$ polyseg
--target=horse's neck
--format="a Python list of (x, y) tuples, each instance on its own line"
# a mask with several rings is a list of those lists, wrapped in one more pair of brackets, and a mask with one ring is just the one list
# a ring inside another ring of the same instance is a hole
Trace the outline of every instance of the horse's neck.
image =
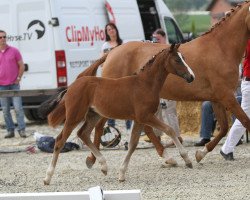
[(209, 32), (208, 34), (200, 37), (205, 40), (207, 45), (211, 44), (211, 49), (212, 47), (214, 51), (216, 46), (221, 48), (216, 48), (217, 50), (222, 51), (229, 58), (233, 59), (238, 60), (242, 57), (245, 50), (248, 38), (248, 31), (247, 27), (245, 23), (245, 19), (249, 11), (248, 9), (249, 5), (250, 4), (247, 4), (234, 13), (223, 22), (212, 30), (210, 34)]

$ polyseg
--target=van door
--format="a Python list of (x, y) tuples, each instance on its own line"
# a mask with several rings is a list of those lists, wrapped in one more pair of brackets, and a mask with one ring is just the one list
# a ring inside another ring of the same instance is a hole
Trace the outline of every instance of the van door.
[(184, 39), (183, 35), (174, 18), (174, 17), (171, 12), (168, 8), (166, 4), (161, 0), (155, 0), (155, 4), (157, 9), (161, 25), (162, 28), (167, 32), (169, 40), (169, 43), (180, 43), (184, 41)]
[(57, 34), (57, 38), (61, 38), (56, 46), (57, 50), (65, 51), (65, 55), (67, 70), (67, 81), (68, 85), (72, 83), (81, 72), (91, 65), (94, 61), (100, 57), (101, 51), (101, 47), (105, 40), (105, 26), (108, 21), (104, 3), (104, 0), (51, 0), (53, 6), (52, 13), (53, 17), (58, 18), (59, 26), (55, 28), (55, 33)]
[(20, 51), (23, 57), (24, 63), (27, 65), (21, 83), (21, 89), (47, 89), (56, 88), (55, 70), (53, 37), (52, 31), (50, 26), (48, 26), (48, 22), (51, 17), (50, 12), (49, 0), (31, 0), (33, 1), (21, 0), (17, 1), (1, 0), (0, 3), (0, 20), (1, 28), (7, 32), (7, 41), (9, 45), (17, 47)]
[[(112, 21), (116, 24), (119, 31), (121, 37), (124, 41), (139, 40), (144, 40), (145, 38), (141, 19), (138, 7), (136, 0), (107, 0), (106, 2), (106, 6), (108, 14), (109, 18), (110, 16), (110, 21)], [(110, 13), (112, 12), (113, 14)]]

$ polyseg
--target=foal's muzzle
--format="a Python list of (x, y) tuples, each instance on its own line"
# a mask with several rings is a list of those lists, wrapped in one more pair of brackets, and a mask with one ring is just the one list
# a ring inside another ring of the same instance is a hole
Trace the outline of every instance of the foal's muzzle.
[(191, 74), (187, 74), (189, 73), (185, 74), (184, 73), (183, 78), (189, 83), (190, 83), (194, 80), (194, 76)]

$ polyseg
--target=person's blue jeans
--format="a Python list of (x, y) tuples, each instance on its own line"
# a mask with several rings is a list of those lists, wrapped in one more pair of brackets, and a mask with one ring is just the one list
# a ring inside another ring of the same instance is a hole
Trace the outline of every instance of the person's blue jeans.
[(212, 105), (210, 101), (204, 101), (202, 104), (201, 123), (200, 137), (204, 139), (210, 139), (213, 132), (214, 127), (216, 122), (215, 120), (215, 116), (213, 110)]
[[(210, 139), (214, 130), (215, 126), (216, 126), (216, 122), (215, 115), (213, 111), (212, 105), (210, 101), (204, 101), (202, 104), (202, 112), (201, 117), (202, 119), (201, 124), (200, 137), (206, 139)], [(237, 96), (236, 98), (239, 104), (241, 104), (241, 96)], [(235, 118), (235, 116), (232, 116), (232, 122), (234, 122)]]
[[(10, 111), (10, 110), (11, 102), (15, 110), (18, 127), (18, 131), (23, 130), (25, 129), (26, 125), (24, 119), (24, 113), (22, 105), (22, 101), (21, 97), (2, 97), (4, 98), (0, 98), (1, 105), (5, 122), (6, 124), (7, 131), (10, 132), (14, 131), (15, 127)], [(12, 84), (14, 85), (2, 86), (0, 86), (0, 90), (19, 90), (20, 88), (20, 86), (16, 84)]]
[[(126, 128), (128, 131), (131, 127), (132, 121), (130, 120), (125, 120)], [(114, 127), (115, 127), (115, 120), (113, 119), (108, 119), (108, 125)]]

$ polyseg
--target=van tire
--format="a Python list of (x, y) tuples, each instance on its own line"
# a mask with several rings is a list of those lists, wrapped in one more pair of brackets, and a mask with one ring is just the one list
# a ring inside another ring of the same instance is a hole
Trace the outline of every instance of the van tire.
[(43, 118), (39, 116), (38, 111), (37, 109), (24, 109), (24, 113), (26, 118), (30, 121), (42, 121), (47, 119), (45, 118)]

